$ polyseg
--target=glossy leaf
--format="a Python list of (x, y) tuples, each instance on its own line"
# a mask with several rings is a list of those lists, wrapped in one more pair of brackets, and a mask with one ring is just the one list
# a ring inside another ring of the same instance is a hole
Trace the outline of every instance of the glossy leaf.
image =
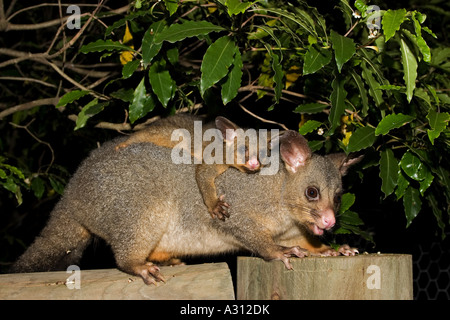
[(149, 79), (151, 86), (152, 90), (156, 95), (164, 107), (167, 107), (169, 101), (173, 98), (175, 91), (176, 84), (170, 75), (169, 71), (164, 68), (166, 64), (164, 60), (162, 61), (154, 62), (151, 66), (149, 72)]
[(156, 22), (152, 24), (148, 30), (146, 31), (142, 40), (142, 58), (144, 67), (146, 67), (158, 53), (162, 47), (162, 43), (155, 43), (155, 37), (165, 29), (166, 25), (165, 20), (161, 20)]
[(427, 176), (427, 172), (428, 170), (425, 166), (425, 165), (420, 159), (417, 155), (410, 151), (407, 151), (403, 156), (400, 162), (401, 167), (406, 174), (412, 179), (417, 180), (415, 181), (420, 181), (424, 180)]
[(77, 130), (84, 127), (86, 124), (88, 119), (92, 117), (105, 109), (103, 108), (109, 104), (109, 102), (103, 102), (99, 103), (97, 98), (96, 98), (83, 107), (79, 114), (78, 115), (76, 122), (76, 126), (74, 130)]
[(278, 55), (272, 52), (271, 57), (272, 55), (272, 67), (274, 71), (274, 76), (273, 78), (275, 86), (274, 90), (276, 103), (279, 103), (280, 100), (283, 87), (283, 77), (284, 75), (282, 70), (282, 66), (280, 62), (280, 59)]
[(413, 187), (409, 186), (406, 190), (404, 195), (403, 198), (403, 203), (407, 222), (406, 227), (408, 228), (413, 220), (421, 210), (422, 200), (421, 202), (419, 191)]
[(341, 202), (339, 210), (339, 214), (341, 214), (345, 212), (350, 209), (350, 208), (354, 203), (356, 198), (354, 194), (350, 193), (346, 193), (342, 195)]
[(222, 96), (222, 100), (225, 105), (235, 98), (241, 85), (241, 80), (243, 72), (242, 71), (243, 66), (242, 59), (241, 55), (238, 48), (236, 48), (234, 58), (231, 69), (227, 76), (226, 81), (223, 83), (221, 92)]
[(385, 38), (385, 42), (386, 42), (395, 35), (398, 30), (400, 29), (400, 25), (402, 24), (405, 19), (407, 13), (406, 9), (400, 9), (396, 10), (387, 10), (384, 14), (382, 20), (382, 27)]
[(380, 173), (379, 175), (382, 181), (381, 190), (385, 193), (385, 198), (391, 194), (394, 190), (397, 184), (398, 180), (398, 175), (399, 167), (398, 162), (393, 153), (392, 149), (387, 148), (386, 150), (381, 151), (379, 164), (380, 166)]
[(310, 114), (319, 113), (323, 111), (327, 106), (326, 104), (318, 103), (310, 103), (306, 104), (303, 104), (298, 106), (294, 111), (296, 113), (303, 113)]
[(314, 120), (308, 120), (299, 128), (299, 132), (301, 135), (305, 135), (315, 130), (321, 126), (322, 124), (321, 122)]
[(81, 90), (76, 90), (66, 93), (63, 97), (62, 96), (56, 106), (56, 108), (58, 108), (66, 105), (75, 101), (88, 94), (89, 94), (89, 91)]
[(133, 95), (133, 99), (129, 107), (129, 118), (131, 123), (133, 123), (144, 116), (149, 112), (152, 111), (155, 106), (155, 102), (152, 96), (147, 94), (145, 86), (145, 76), (136, 88)]
[(405, 115), (400, 113), (398, 114), (392, 114), (387, 116), (380, 121), (375, 131), (375, 135), (383, 135), (387, 134), (390, 130), (401, 127), (402, 126), (412, 121), (414, 118), (413, 116)]
[(381, 106), (384, 102), (382, 95), (382, 91), (377, 89), (381, 86), (380, 85), (374, 77), (371, 70), (367, 67), (366, 63), (362, 63), (361, 68), (362, 66), (362, 76), (367, 85), (368, 85), (369, 89), (368, 91), (370, 96), (373, 98), (376, 106)]
[(375, 129), (371, 127), (367, 126), (366, 127), (358, 128), (351, 136), (348, 143), (346, 151), (347, 153), (359, 151), (363, 149), (365, 149), (372, 146), (376, 139), (375, 133)]
[(226, 0), (225, 3), (226, 6), (228, 10), (228, 13), (230, 16), (240, 14), (238, 13), (243, 13), (255, 2), (249, 2), (237, 0)]
[(343, 66), (346, 62), (352, 58), (356, 51), (355, 42), (350, 38), (345, 37), (331, 30), (331, 40), (333, 44), (333, 48), (335, 53), (335, 58), (339, 73), (341, 71)]
[(99, 39), (98, 41), (92, 42), (81, 47), (80, 51), (83, 53), (95, 52), (108, 51), (120, 50), (121, 51), (130, 51), (134, 52), (136, 51), (128, 46), (124, 45), (117, 41)]
[(171, 16), (177, 11), (178, 7), (178, 0), (164, 0), (164, 3), (166, 8), (169, 12), (170, 16)]
[(163, 41), (167, 41), (173, 43), (180, 41), (187, 38), (192, 37), (209, 34), (211, 32), (217, 32), (224, 31), (224, 28), (213, 24), (206, 21), (187, 21), (180, 24), (173, 24), (169, 27), (165, 29), (157, 35), (154, 41), (155, 44), (162, 43)]
[(303, 68), (303, 75), (312, 74), (316, 72), (326, 65), (331, 61), (332, 55), (330, 51), (322, 48), (317, 49), (313, 46), (310, 46), (305, 56)]
[(427, 130), (427, 133), (430, 141), (434, 146), (434, 140), (440, 136), (441, 132), (445, 130), (447, 126), (450, 119), (450, 114), (446, 112), (439, 113), (434, 110), (431, 107), (428, 113), (427, 118), (429, 120), (429, 124), (431, 128)]
[(131, 61), (130, 61), (124, 65), (122, 71), (122, 75), (123, 79), (126, 79), (130, 77), (140, 65), (140, 61), (138, 60), (133, 60)]
[(408, 102), (411, 102), (416, 85), (417, 71), (418, 64), (415, 56), (406, 42), (403, 38), (400, 41), (400, 49), (402, 56), (402, 60), (404, 76), (404, 80), (406, 85), (406, 93)]
[(330, 97), (331, 103), (331, 108), (329, 116), (329, 120), (331, 124), (330, 132), (333, 133), (336, 128), (340, 125), (340, 121), (341, 117), (345, 110), (345, 99), (347, 95), (347, 91), (344, 89), (344, 85), (345, 81), (342, 79), (337, 77), (333, 80), (332, 85), (333, 90)]
[(202, 73), (200, 83), (200, 89), (202, 96), (206, 90), (226, 76), (230, 67), (234, 60), (234, 55), (236, 51), (236, 47), (234, 42), (229, 36), (224, 36), (215, 41), (206, 51), (201, 67), (201, 71)]

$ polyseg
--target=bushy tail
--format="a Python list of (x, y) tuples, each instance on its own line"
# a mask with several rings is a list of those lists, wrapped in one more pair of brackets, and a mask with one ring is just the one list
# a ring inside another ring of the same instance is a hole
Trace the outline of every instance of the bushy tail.
[(56, 270), (64, 270), (70, 265), (79, 263), (84, 250), (91, 240), (91, 236), (90, 232), (77, 222), (66, 217), (52, 215), (47, 225), (31, 245), (25, 252), (13, 265), (10, 271), (15, 273), (36, 272)]

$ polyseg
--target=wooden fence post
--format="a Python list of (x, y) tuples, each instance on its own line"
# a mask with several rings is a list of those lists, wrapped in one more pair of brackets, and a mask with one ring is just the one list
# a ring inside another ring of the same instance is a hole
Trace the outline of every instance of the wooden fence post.
[(239, 257), (237, 267), (237, 299), (255, 299), (266, 300), (270, 299), (297, 300), (309, 300), (322, 299), (327, 300), (336, 299), (379, 300), (409, 300), (413, 298), (412, 255), (399, 254), (363, 254), (358, 256), (348, 257), (343, 256), (333, 257), (325, 257), (291, 258), (291, 263), (294, 270), (287, 270), (282, 262), (276, 261), (267, 262), (259, 258), (253, 257)]
[(6, 274), (0, 275), (0, 300), (9, 299), (49, 299), (54, 300), (113, 299), (187, 300), (229, 300), (235, 298), (232, 280), (230, 271), (226, 263), (210, 263), (194, 265), (184, 265), (161, 267), (161, 271), (167, 282), (154, 285), (145, 285), (141, 278), (131, 276), (116, 269), (96, 270), (82, 270), (77, 276), (76, 271), (69, 273), (64, 271), (15, 274)]

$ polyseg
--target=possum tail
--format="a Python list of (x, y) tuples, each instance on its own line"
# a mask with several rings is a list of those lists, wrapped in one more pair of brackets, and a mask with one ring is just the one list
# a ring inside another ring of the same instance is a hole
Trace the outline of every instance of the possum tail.
[(16, 273), (36, 272), (56, 270), (64, 270), (70, 265), (79, 263), (83, 252), (90, 242), (92, 237), (91, 233), (85, 228), (77, 222), (65, 216), (52, 215), (48, 223), (41, 233), (24, 253), (13, 265), (10, 271)]

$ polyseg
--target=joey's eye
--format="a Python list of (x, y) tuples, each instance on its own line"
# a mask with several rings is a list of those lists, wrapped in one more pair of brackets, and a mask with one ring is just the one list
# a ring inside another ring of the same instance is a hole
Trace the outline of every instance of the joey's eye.
[(306, 189), (305, 194), (308, 200), (311, 201), (315, 201), (319, 199), (319, 195), (320, 195), (318, 188), (311, 186)]
[(337, 206), (338, 205), (341, 203), (342, 195), (340, 194), (336, 194), (334, 198), (334, 202)]

